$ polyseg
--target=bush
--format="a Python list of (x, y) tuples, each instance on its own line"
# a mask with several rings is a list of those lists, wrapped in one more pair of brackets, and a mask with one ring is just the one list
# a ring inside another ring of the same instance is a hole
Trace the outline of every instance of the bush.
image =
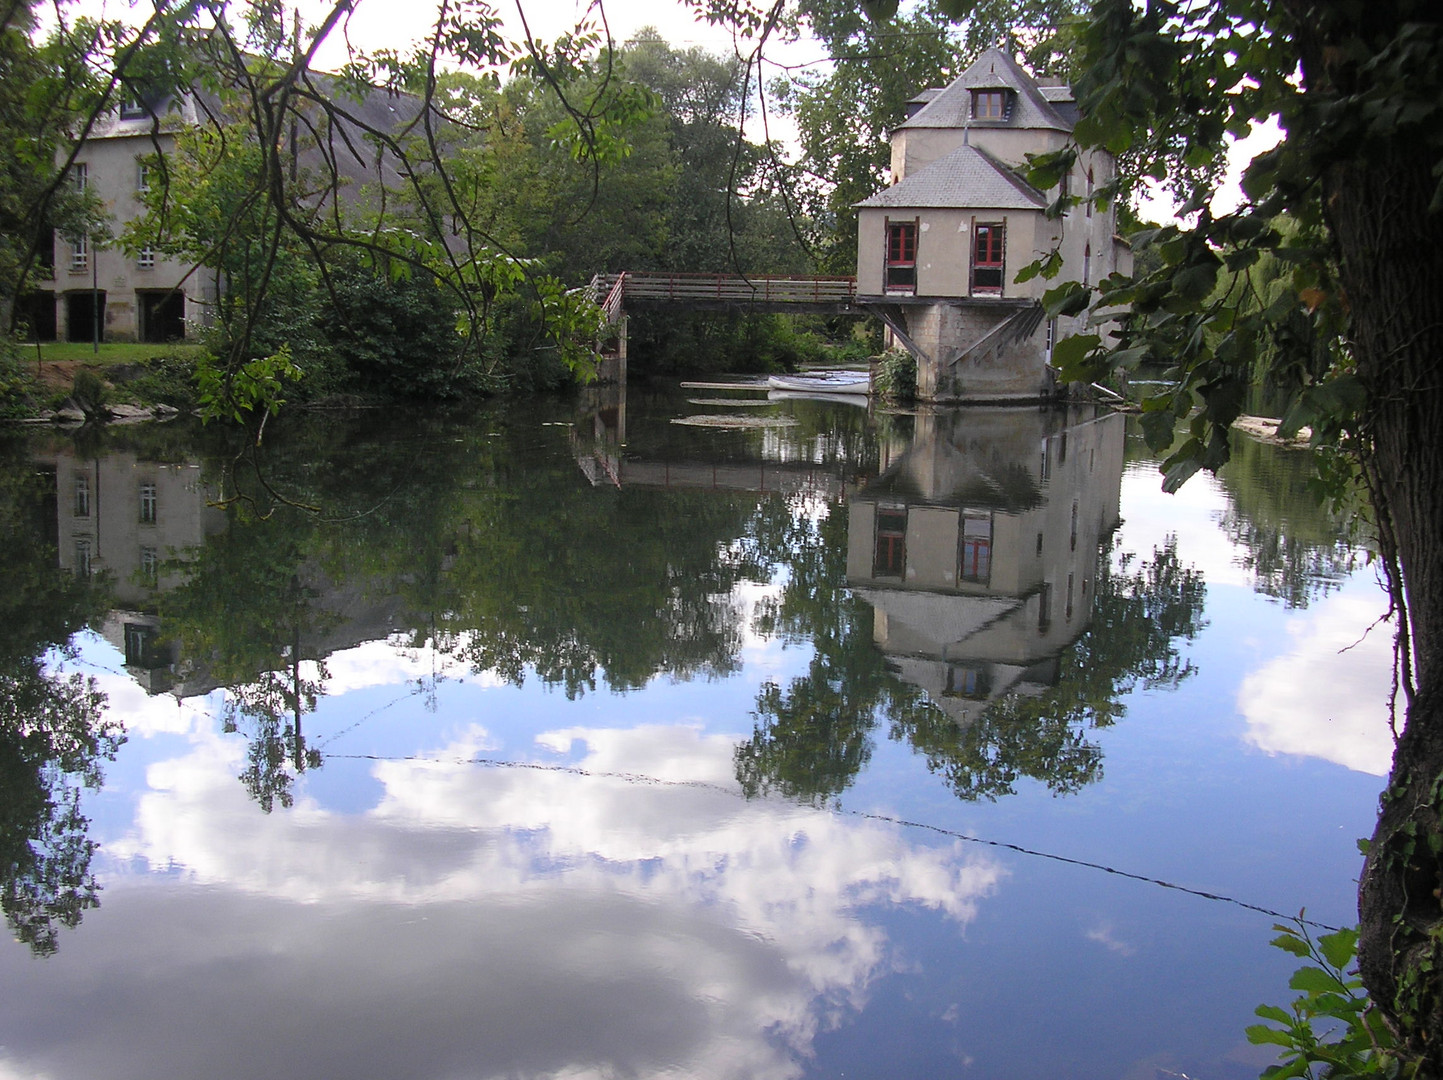
[(460, 363), (461, 340), (457, 332), (455, 306), (432, 276), (419, 270), (392, 277), (380, 269), (356, 266), (333, 274), (335, 303), (326, 307), (320, 325), (330, 348), (360, 389), (398, 397), (435, 398), (451, 397), (476, 388), (472, 368)]
[(874, 388), (883, 399), (896, 404), (912, 404), (917, 398), (917, 365), (915, 357), (905, 349), (893, 348), (883, 353), (879, 359)]

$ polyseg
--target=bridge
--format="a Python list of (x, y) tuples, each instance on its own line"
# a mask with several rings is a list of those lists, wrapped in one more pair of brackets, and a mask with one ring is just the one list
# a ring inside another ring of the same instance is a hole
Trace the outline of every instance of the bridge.
[(616, 347), (608, 353), (598, 344), (602, 379), (625, 381), (627, 344), (626, 313), (630, 310), (677, 310), (844, 314), (868, 314), (881, 320), (918, 362), (918, 396), (930, 401), (1038, 401), (1067, 395), (1067, 388), (1058, 385), (1050, 365), (1051, 336), (1038, 333), (1045, 319), (1041, 305), (1031, 298), (885, 296), (859, 295), (854, 276), (791, 276), (640, 272), (595, 275), (588, 290), (604, 314), (603, 337), (616, 336)]
[(856, 278), (844, 276), (815, 276), (811, 277), (651, 272), (625, 272), (618, 274), (597, 274), (590, 283), (591, 295), (602, 308), (610, 325), (618, 322), (626, 310), (652, 310), (683, 307), (690, 310), (741, 310), (767, 312), (810, 312), (837, 314), (858, 310)]

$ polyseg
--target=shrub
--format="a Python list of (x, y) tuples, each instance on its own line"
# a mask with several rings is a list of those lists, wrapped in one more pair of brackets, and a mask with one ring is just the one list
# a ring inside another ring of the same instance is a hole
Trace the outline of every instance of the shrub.
[(894, 348), (888, 350), (881, 355), (874, 384), (875, 390), (884, 399), (895, 404), (910, 404), (916, 400), (917, 390), (917, 365), (915, 357), (904, 349)]

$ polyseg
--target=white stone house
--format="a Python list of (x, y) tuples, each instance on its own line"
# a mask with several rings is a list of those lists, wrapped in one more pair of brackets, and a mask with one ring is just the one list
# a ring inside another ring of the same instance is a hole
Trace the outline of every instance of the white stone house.
[[(38, 340), (93, 340), (163, 342), (192, 337), (199, 328), (210, 325), (226, 282), (216, 269), (195, 266), (148, 249), (130, 253), (113, 243), (55, 233), (52, 257), (42, 259), (38, 282), (19, 299), (18, 316)], [(108, 214), (114, 236), (146, 212), (144, 194), (158, 178), (153, 160), (176, 153), (176, 134), (189, 126), (227, 123), (218, 100), (197, 93), (142, 101), (132, 98), (98, 120), (87, 136), (71, 168), (70, 181), (98, 194)], [(417, 117), (419, 98), (377, 88), (360, 101), (344, 101), (343, 109), (308, 122), (298, 151), (300, 167), (335, 172), (342, 202), (352, 205), (365, 197), (366, 188), (379, 182), (395, 189), (400, 177), (394, 156), (375, 147), (365, 131), (390, 131)], [(311, 72), (305, 77), (329, 90), (330, 76)]]
[[(1078, 319), (1046, 320), (1039, 299), (1056, 281), (1077, 280), (1092, 285), (1115, 270), (1130, 270), (1131, 252), (1116, 234), (1115, 209), (1094, 207), (1087, 197), (1114, 178), (1115, 163), (1104, 150), (1083, 151), (1063, 183), (1047, 192), (1034, 189), (1020, 175), (1028, 157), (1068, 146), (1077, 111), (1069, 86), (1040, 84), (1003, 51), (991, 48), (944, 90), (927, 90), (912, 101), (912, 113), (892, 132), (892, 185), (858, 204), (858, 298), (883, 315), (897, 338), (919, 358), (919, 392), (925, 399), (971, 401), (1039, 399), (1062, 393), (1048, 364), (1054, 341), (1078, 327)], [(1062, 255), (1061, 276), (1017, 283), (1016, 272), (1055, 249)], [(1085, 200), (1055, 219), (1045, 210), (1064, 193)]]

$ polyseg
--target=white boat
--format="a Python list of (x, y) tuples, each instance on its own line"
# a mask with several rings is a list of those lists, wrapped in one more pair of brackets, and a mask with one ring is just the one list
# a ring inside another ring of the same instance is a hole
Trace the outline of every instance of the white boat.
[(834, 394), (867, 395), (870, 390), (870, 379), (868, 373), (856, 371), (821, 371), (798, 375), (773, 375), (768, 378), (768, 385), (771, 389), (803, 394)]

